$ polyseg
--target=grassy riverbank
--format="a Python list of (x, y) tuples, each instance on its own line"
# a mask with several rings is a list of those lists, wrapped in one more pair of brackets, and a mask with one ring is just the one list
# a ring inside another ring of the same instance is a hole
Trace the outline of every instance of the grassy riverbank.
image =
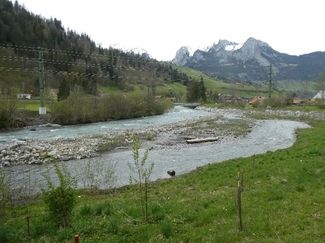
[[(266, 242), (324, 242), (325, 238), (325, 139), (325, 122), (312, 123), (313, 128), (299, 131), (297, 143), (291, 148), (248, 158), (243, 158), (203, 167), (189, 174), (151, 184), (149, 190), (149, 222), (145, 223), (142, 218), (136, 187), (123, 188), (107, 194), (80, 194), (77, 207), (74, 213), (72, 227), (58, 230), (48, 222), (43, 202), (38, 201), (28, 206), (11, 208), (6, 221), (0, 226), (0, 242), (7, 238), (8, 242), (17, 242), (28, 241), (26, 217), (30, 216), (30, 233), (35, 242), (71, 242), (74, 234), (80, 233), (82, 242)], [(238, 171), (242, 171), (244, 175), (243, 210), (244, 232), (238, 232), (235, 202), (235, 196)]]

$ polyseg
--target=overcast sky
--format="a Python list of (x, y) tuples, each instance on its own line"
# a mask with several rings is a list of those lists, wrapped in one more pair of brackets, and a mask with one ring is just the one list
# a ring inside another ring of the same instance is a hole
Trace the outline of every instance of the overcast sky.
[(187, 46), (195, 49), (209, 46), (221, 39), (226, 39), (240, 43), (244, 42), (247, 38), (252, 37), (266, 42), (278, 51), (296, 55), (317, 51), (325, 51), (325, 39), (324, 24), (325, 0), (193, 0), (50, 0), (18, 0), (19, 3), (24, 5), (29, 11), (47, 18), (54, 17), (62, 21), (64, 27), (72, 29), (80, 33), (87, 33), (97, 44), (101, 44), (103, 47), (116, 46), (124, 48), (143, 48), (153, 57), (159, 60), (171, 60), (180, 46)]

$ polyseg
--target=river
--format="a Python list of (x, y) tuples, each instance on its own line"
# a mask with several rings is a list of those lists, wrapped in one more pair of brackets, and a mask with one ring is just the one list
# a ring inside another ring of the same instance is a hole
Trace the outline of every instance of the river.
[(98, 135), (113, 131), (124, 131), (130, 129), (140, 129), (152, 126), (165, 125), (187, 120), (215, 115), (213, 113), (201, 110), (196, 110), (179, 106), (175, 106), (170, 112), (160, 115), (139, 118), (93, 123), (80, 125), (60, 126), (62, 127), (41, 126), (30, 128), (21, 129), (16, 131), (6, 132), (0, 133), (0, 146), (10, 142), (27, 139), (32, 140), (70, 138), (75, 138), (90, 135)]
[[(181, 147), (183, 146), (160, 148), (155, 148), (149, 151), (147, 163), (154, 163), (154, 168), (150, 178), (152, 181), (163, 178), (168, 178), (167, 170), (175, 170), (176, 175), (187, 173), (201, 166), (211, 163), (217, 163), (234, 158), (245, 157), (285, 148), (292, 146), (295, 141), (295, 130), (301, 128), (309, 128), (307, 124), (299, 122), (284, 120), (259, 120), (254, 122), (251, 132), (243, 137), (215, 142)], [(99, 175), (95, 178), (98, 186), (102, 188), (123, 186), (129, 183), (130, 171), (128, 167), (128, 163), (133, 164), (132, 150), (122, 150), (111, 153), (105, 153), (95, 158), (63, 162), (67, 170), (77, 179), (78, 187), (84, 187), (86, 183), (84, 177), (86, 168), (93, 168), (90, 172)], [(54, 174), (52, 166), (36, 165), (33, 166), (21, 165), (5, 169), (11, 179), (11, 184), (13, 188), (18, 188), (22, 191), (33, 193), (38, 192), (41, 185), (44, 185), (44, 173)], [(193, 115), (197, 117), (217, 115), (206, 112), (179, 108), (171, 114), (167, 114), (151, 118), (137, 119), (126, 121), (119, 121), (125, 125), (120, 125), (118, 121), (113, 123), (124, 129), (126, 122), (134, 127), (142, 127), (152, 125), (150, 121), (154, 121), (157, 126), (161, 120), (162, 124), (171, 123), (185, 119), (187, 114)], [(114, 168), (115, 176), (115, 180), (107, 185), (101, 177), (107, 175), (111, 168)], [(99, 127), (96, 128), (96, 124), (89, 125), (95, 131), (101, 131)], [(87, 130), (82, 125), (77, 130)], [(103, 126), (103, 123), (97, 123), (97, 126)], [(14, 138), (17, 139), (17, 133)], [(174, 120), (170, 118), (174, 116)], [(114, 126), (110, 124), (106, 126)], [(37, 137), (40, 139), (41, 135)]]

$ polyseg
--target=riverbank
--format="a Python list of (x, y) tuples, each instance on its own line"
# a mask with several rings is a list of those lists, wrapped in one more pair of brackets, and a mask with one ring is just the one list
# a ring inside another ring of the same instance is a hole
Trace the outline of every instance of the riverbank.
[[(323, 242), (325, 238), (324, 230), (325, 226), (324, 215), (325, 210), (324, 157), (324, 150), (325, 122), (312, 122), (313, 128), (300, 130), (296, 142), (293, 147), (286, 149), (246, 158), (241, 158), (218, 164), (210, 164), (188, 174), (169, 180), (163, 180), (150, 184), (149, 193), (149, 219), (146, 224), (142, 219), (138, 196), (137, 187), (125, 187), (109, 194), (84, 194), (80, 192), (78, 199), (78, 206), (74, 212), (71, 227), (66, 229), (57, 229), (49, 222), (44, 213), (44, 204), (40, 201), (28, 206), (14, 208), (9, 212), (8, 219), (0, 228), (3, 236), (7, 236), (8, 242), (23, 242), (29, 237), (25, 226), (27, 216), (30, 220), (30, 236), (35, 241), (58, 242), (69, 241), (78, 232), (83, 242), (242, 242)], [(244, 231), (239, 232), (237, 226), (237, 212), (235, 206), (235, 193), (237, 189), (237, 174), (240, 170), (244, 174), (244, 190), (242, 199)]]
[(48, 163), (54, 159), (61, 161), (78, 160), (97, 156), (104, 152), (113, 151), (117, 149), (129, 149), (134, 135), (137, 134), (148, 148), (177, 145), (181, 145), (185, 143), (185, 137), (195, 136), (219, 136), (221, 141), (222, 137), (237, 136), (244, 133), (248, 123), (237, 120), (231, 121), (225, 125), (224, 119), (229, 119), (214, 113), (193, 110), (187, 108), (175, 107), (172, 111), (163, 115), (126, 120), (88, 124), (89, 125), (71, 126), (60, 126), (53, 124), (47, 124), (12, 132), (0, 134), (0, 166), (12, 166), (22, 164), (44, 164)]
[[(221, 109), (203, 107), (199, 107), (195, 110), (207, 112), (199, 116), (192, 119), (187, 118), (183, 121), (176, 121), (171, 124), (153, 125), (142, 128), (133, 128), (121, 130), (113, 130), (114, 126), (118, 126), (118, 122), (110, 127), (113, 129), (101, 131), (101, 127), (107, 127), (106, 123), (96, 123), (92, 125), (100, 128), (94, 131), (95, 135), (84, 135), (71, 138), (68, 132), (62, 133), (58, 139), (53, 136), (61, 131), (66, 130), (75, 126), (61, 128), (51, 124), (38, 126), (31, 128), (41, 133), (44, 128), (47, 135), (40, 138), (36, 137), (33, 139), (25, 139), (24, 136), (31, 137), (34, 133), (29, 131), (21, 138), (12, 142), (8, 142), (4, 145), (0, 146), (0, 166), (4, 167), (26, 164), (32, 165), (39, 164), (46, 164), (54, 160), (63, 161), (77, 160), (96, 157), (105, 152), (114, 152), (120, 150), (130, 150), (133, 136), (136, 134), (140, 137), (145, 148), (150, 149), (160, 149), (169, 147), (180, 148), (189, 147), (194, 145), (187, 145), (186, 140), (191, 139), (213, 137), (219, 142), (240, 137), (250, 132), (254, 124), (254, 119), (287, 119), (304, 121), (317, 120), (325, 120), (325, 113), (313, 111), (308, 112), (302, 111), (296, 111), (274, 110), (270, 109), (260, 110)], [(138, 121), (125, 120), (128, 127), (128, 121), (132, 124)], [(79, 133), (81, 128), (85, 128), (88, 126), (80, 126), (77, 131)], [(141, 120), (142, 124), (146, 125), (146, 120)], [(181, 112), (180, 117), (187, 115)], [(46, 139), (51, 135), (54, 139)], [(173, 117), (168, 119), (173, 120)]]
[(77, 160), (96, 157), (105, 152), (112, 152), (120, 150), (130, 150), (133, 137), (135, 135), (139, 136), (145, 148), (152, 150), (153, 148), (181, 147), (188, 146), (185, 139), (192, 138), (218, 137), (218, 141), (234, 138), (241, 136), (249, 132), (252, 126), (251, 122), (234, 119), (226, 119), (221, 116), (219, 117), (215, 116), (212, 118), (197, 118), (192, 121), (183, 121), (172, 124), (157, 126), (152, 126), (141, 129), (129, 129), (125, 131), (111, 131), (101, 135), (85, 136), (73, 138), (63, 138), (48, 140), (21, 140), (13, 142), (4, 147), (0, 152), (0, 166), (6, 166), (4, 167), (26, 164), (32, 165), (37, 164), (46, 164), (55, 159), (61, 161)]

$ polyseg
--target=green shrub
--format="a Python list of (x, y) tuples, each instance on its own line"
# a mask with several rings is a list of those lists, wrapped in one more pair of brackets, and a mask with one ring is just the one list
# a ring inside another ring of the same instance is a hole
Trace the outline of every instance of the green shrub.
[(10, 234), (11, 236), (10, 232), (11, 233), (8, 229), (1, 227), (0, 228), (0, 242), (3, 243), (9, 242), (10, 237), (11, 239)]
[(130, 94), (118, 93), (103, 97), (91, 96), (86, 96), (79, 93), (72, 93), (67, 99), (59, 101), (51, 102), (50, 107), (52, 120), (57, 123), (64, 124), (73, 124), (94, 122), (103, 121), (111, 119), (126, 119), (158, 114), (161, 114), (171, 107), (172, 105), (171, 101), (163, 99), (156, 99), (149, 95), (139, 92), (134, 92)]
[(13, 127), (15, 126), (16, 114), (16, 103), (15, 101), (7, 100), (0, 100), (0, 129), (4, 129), (8, 128)]
[(50, 217), (53, 221), (58, 227), (66, 227), (70, 225), (71, 215), (76, 203), (76, 196), (74, 186), (74, 181), (67, 172), (62, 169), (56, 162), (54, 164), (55, 171), (59, 181), (59, 185), (56, 187), (49, 177), (47, 177), (48, 191), (44, 193), (44, 200), (48, 210)]

